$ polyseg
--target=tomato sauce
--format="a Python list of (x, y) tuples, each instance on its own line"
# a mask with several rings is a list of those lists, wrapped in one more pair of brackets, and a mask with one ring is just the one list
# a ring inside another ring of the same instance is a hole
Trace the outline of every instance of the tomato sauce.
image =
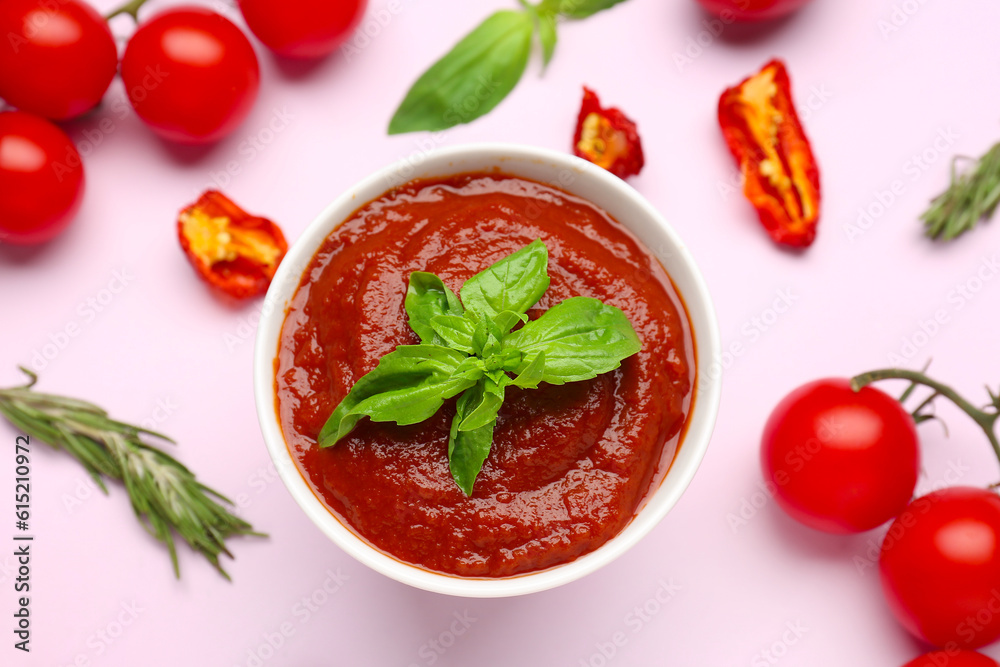
[[(674, 458), (690, 408), (694, 372), (692, 343), (687, 315), (663, 267), (625, 228), (591, 203), (544, 184), (504, 175), (478, 173), (408, 183), (361, 207), (326, 239), (308, 267), (286, 315), (275, 363), (278, 417), (290, 451), (316, 494), (341, 521), (373, 546), (398, 559), (434, 571), (472, 577), (499, 577), (539, 570), (570, 561), (601, 546), (628, 525), (648, 491), (658, 483)], [(528, 390), (509, 387), (498, 417), (492, 450), (469, 498), (457, 487), (448, 470), (447, 445), (454, 399), (427, 422), (405, 427), (363, 419), (352, 433), (332, 448), (319, 449), (315, 439), (330, 413), (358, 379), (398, 345), (420, 342), (408, 325), (403, 301), (411, 271), (435, 272), (457, 294), (464, 280), (539, 237), (548, 245), (551, 287), (528, 315), (533, 319), (568, 296), (590, 296), (623, 309), (644, 345), (617, 370), (588, 381)]]

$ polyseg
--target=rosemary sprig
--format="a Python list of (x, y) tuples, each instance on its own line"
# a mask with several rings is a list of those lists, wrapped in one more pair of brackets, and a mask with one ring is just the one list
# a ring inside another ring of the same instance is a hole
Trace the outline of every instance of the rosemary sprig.
[(233, 535), (266, 536), (254, 531), (251, 525), (231, 513), (216, 500), (232, 505), (229, 499), (197, 481), (193, 473), (171, 456), (144, 440), (143, 436), (173, 443), (170, 438), (148, 429), (111, 419), (102, 408), (85, 401), (34, 391), (37, 375), (22, 367), (29, 380), (24, 386), (0, 390), (0, 413), (15, 426), (30, 436), (64, 450), (79, 461), (103, 491), (107, 493), (103, 478), (122, 480), (126, 488), (136, 516), (148, 532), (167, 546), (176, 576), (180, 577), (173, 532), (177, 533), (195, 550), (201, 553), (225, 578), (230, 578), (219, 562), (219, 554), (233, 555), (226, 548), (225, 539)]
[(973, 167), (959, 174), (956, 166), (957, 158), (952, 167), (951, 182), (947, 190), (933, 200), (930, 207), (920, 217), (924, 223), (926, 235), (934, 239), (950, 240), (975, 227), (980, 219), (991, 217), (1000, 202), (1000, 143), (996, 143), (989, 151), (976, 161)]

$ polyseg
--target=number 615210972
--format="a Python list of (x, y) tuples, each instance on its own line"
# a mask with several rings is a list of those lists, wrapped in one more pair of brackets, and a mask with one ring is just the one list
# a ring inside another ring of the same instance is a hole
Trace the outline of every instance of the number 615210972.
[(15, 456), (16, 470), (15, 487), (16, 516), (19, 521), (26, 521), (29, 517), (29, 495), (30, 469), (29, 448), (30, 442), (28, 436), (18, 436), (15, 442)]

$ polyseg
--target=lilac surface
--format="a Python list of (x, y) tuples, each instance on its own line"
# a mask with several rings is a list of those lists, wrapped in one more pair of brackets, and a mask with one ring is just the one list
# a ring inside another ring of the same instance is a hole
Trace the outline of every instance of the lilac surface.
[[(491, 10), (514, 2), (372, 1), (358, 50), (311, 65), (278, 63), (255, 42), (263, 69), (261, 96), (250, 118), (234, 135), (209, 149), (181, 149), (159, 142), (127, 108), (117, 80), (102, 108), (67, 127), (85, 155), (89, 189), (79, 218), (62, 238), (37, 251), (0, 248), (0, 310), (3, 314), (0, 385), (20, 383), (16, 364), (41, 365), (41, 389), (97, 400), (120, 418), (151, 423), (178, 439), (177, 455), (206, 481), (239, 501), (242, 515), (272, 537), (234, 540), (229, 584), (184, 546), (179, 550), (183, 580), (174, 581), (164, 549), (137, 526), (121, 486), (105, 497), (91, 487), (77, 463), (36, 443), (32, 469), (32, 654), (12, 649), (12, 549), (0, 548), (0, 614), (4, 619), (3, 665), (464, 665), (790, 665), (871, 667), (901, 665), (923, 648), (890, 618), (869, 553), (882, 531), (845, 538), (817, 534), (793, 523), (761, 492), (757, 441), (768, 412), (785, 393), (805, 381), (900, 363), (916, 368), (933, 356), (935, 374), (979, 401), (983, 382), (1000, 383), (997, 329), (1000, 300), (1000, 227), (994, 222), (947, 246), (922, 239), (916, 216), (947, 182), (951, 154), (979, 155), (999, 137), (996, 34), (1000, 5), (985, 1), (817, 0), (789, 20), (754, 30), (711, 22), (691, 0), (633, 0), (589, 21), (563, 25), (555, 58), (542, 78), (538, 53), (515, 92), (485, 119), (440, 135), (384, 135), (391, 111), (419, 72)], [(248, 210), (278, 220), (291, 240), (344, 188), (393, 160), (439, 145), (485, 140), (517, 142), (568, 150), (583, 83), (638, 121), (648, 165), (631, 183), (675, 225), (699, 262), (716, 301), (725, 346), (740, 350), (723, 359), (725, 389), (716, 433), (699, 475), (670, 516), (634, 550), (602, 571), (569, 586), (524, 598), (476, 601), (423, 593), (368, 571), (333, 546), (296, 506), (270, 467), (256, 421), (251, 385), (252, 337), (260, 303), (231, 308), (211, 297), (186, 263), (175, 239), (174, 214), (208, 186), (221, 187)], [(718, 94), (774, 56), (787, 60), (804, 123), (822, 167), (824, 202), (819, 239), (802, 255), (774, 248), (741, 195), (714, 117)], [(951, 438), (932, 422), (920, 427), (925, 456), (921, 490), (947, 483), (985, 484), (997, 480), (996, 461), (972, 423), (942, 404)], [(14, 428), (1, 425), (0, 509), (11, 521), (0, 529), (0, 544), (11, 545)], [(73, 323), (80, 329), (50, 360), (34, 358)], [(125, 36), (130, 22), (119, 17), (112, 27)], [(859, 208), (874, 214), (862, 229)], [(983, 651), (1000, 658), (1000, 644)]]

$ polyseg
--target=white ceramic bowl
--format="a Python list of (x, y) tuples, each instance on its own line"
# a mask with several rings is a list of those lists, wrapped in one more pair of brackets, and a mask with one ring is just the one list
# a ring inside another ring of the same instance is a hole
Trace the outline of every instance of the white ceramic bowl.
[[(716, 418), (721, 390), (718, 374), (709, 372), (721, 351), (718, 327), (709, 292), (692, 258), (681, 239), (654, 208), (628, 184), (595, 165), (570, 155), (527, 146), (496, 144), (473, 144), (436, 150), (413, 159), (405, 159), (371, 175), (341, 195), (317, 217), (291, 247), (268, 291), (258, 329), (254, 362), (254, 385), (258, 415), (266, 446), (286, 487), (311, 520), (347, 553), (369, 567), (403, 583), (434, 592), (467, 597), (503, 597), (536, 592), (571, 582), (609, 563), (638, 542), (668, 513), (691, 481), (708, 446)], [(542, 571), (504, 578), (466, 578), (431, 572), (400, 561), (371, 547), (325, 507), (300, 473), (286, 445), (275, 411), (274, 361), (286, 309), (310, 260), (329, 233), (361, 206), (393, 187), (412, 179), (491, 170), (498, 167), (502, 172), (554, 185), (597, 204), (634, 233), (661, 260), (683, 298), (692, 324), (698, 373), (694, 405), (687, 430), (670, 470), (623, 531), (598, 549), (571, 562)]]

